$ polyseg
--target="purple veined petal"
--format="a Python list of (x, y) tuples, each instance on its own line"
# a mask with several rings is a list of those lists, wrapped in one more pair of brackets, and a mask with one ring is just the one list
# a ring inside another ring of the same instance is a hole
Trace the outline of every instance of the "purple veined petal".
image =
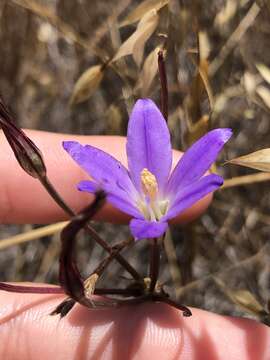
[[(110, 186), (106, 186), (102, 189), (107, 193), (107, 201), (120, 210), (128, 214), (137, 218), (143, 218), (143, 216), (139, 211), (137, 207), (133, 204), (129, 198), (127, 198), (127, 194), (125, 192), (118, 189), (114, 189)], [(86, 181), (81, 181), (77, 186), (78, 190), (81, 191), (92, 193), (96, 192), (98, 190), (102, 188), (99, 184), (92, 181), (84, 180)]]
[(115, 194), (108, 193), (107, 196), (107, 201), (117, 208), (123, 212), (128, 214), (134, 217), (143, 219), (144, 217), (142, 213), (130, 202), (128, 201), (124, 198)]
[(164, 222), (159, 221), (159, 222), (150, 221), (138, 219), (132, 219), (129, 224), (131, 232), (135, 239), (136, 240), (144, 239), (145, 238), (155, 238), (160, 236), (164, 234), (166, 231), (168, 227), (168, 223), (166, 221)]
[(211, 174), (201, 178), (201, 179), (187, 186), (178, 192), (175, 199), (171, 200), (173, 201), (167, 213), (161, 220), (166, 221), (176, 216), (194, 204), (199, 200), (209, 193), (213, 192), (223, 184), (223, 178), (215, 174)]
[(79, 143), (75, 141), (64, 141), (63, 144), (64, 148), (78, 165), (84, 170), (95, 180), (100, 184), (111, 184), (112, 186), (116, 186), (127, 192), (129, 196), (133, 196), (136, 192), (136, 191), (132, 183), (127, 170), (119, 161), (107, 153), (99, 149), (89, 145), (84, 146)]
[(141, 99), (136, 102), (129, 120), (127, 136), (127, 145), (126, 145), (129, 169), (131, 177), (138, 191), (141, 192), (141, 184), (140, 175), (142, 170), (146, 168), (156, 176), (160, 190), (163, 190), (164, 186), (168, 179), (169, 174), (171, 170), (172, 158), (172, 152), (169, 131), (165, 120), (156, 105), (149, 99)]
[(177, 192), (179, 188), (184, 187), (189, 184), (196, 181), (205, 174), (217, 157), (224, 145), (230, 138), (232, 134), (231, 129), (225, 128), (221, 128), (210, 131), (196, 142), (187, 150), (179, 161), (171, 175), (167, 186), (166, 191), (168, 194)]
[(85, 180), (80, 182), (77, 184), (77, 188), (79, 191), (90, 192), (88, 193), (93, 193), (100, 189), (101, 189), (99, 185), (96, 182), (88, 180)]

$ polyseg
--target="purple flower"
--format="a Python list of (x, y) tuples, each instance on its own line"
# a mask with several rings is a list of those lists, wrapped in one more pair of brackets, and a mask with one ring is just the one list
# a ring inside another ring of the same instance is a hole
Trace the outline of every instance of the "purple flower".
[(217, 157), (222, 148), (231, 136), (231, 130), (226, 128), (212, 130), (192, 145), (179, 161), (171, 174), (172, 160), (172, 151), (168, 127), (161, 113), (154, 103), (148, 99), (141, 99), (136, 102), (129, 121), (126, 147), (128, 162), (128, 170), (118, 160), (101, 150), (89, 145), (84, 146), (74, 141), (65, 141), (62, 146), (76, 162), (92, 177), (94, 181), (83, 181), (78, 184), (78, 190), (92, 193), (101, 188), (107, 193), (107, 200), (116, 207), (134, 218), (130, 222), (130, 228), (135, 239), (150, 238), (161, 236), (166, 230), (168, 226), (168, 220), (175, 217), (207, 194), (214, 191), (223, 184), (223, 179), (215, 174), (203, 176)]

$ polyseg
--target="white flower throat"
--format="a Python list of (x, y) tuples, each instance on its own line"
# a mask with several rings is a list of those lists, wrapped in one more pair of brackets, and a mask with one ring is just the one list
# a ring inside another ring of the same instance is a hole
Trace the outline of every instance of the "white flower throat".
[(168, 209), (169, 201), (168, 199), (160, 199), (158, 185), (155, 175), (150, 172), (146, 167), (141, 172), (140, 176), (141, 180), (142, 194), (138, 201), (138, 208), (143, 214), (147, 220), (154, 221), (160, 220), (166, 213)]

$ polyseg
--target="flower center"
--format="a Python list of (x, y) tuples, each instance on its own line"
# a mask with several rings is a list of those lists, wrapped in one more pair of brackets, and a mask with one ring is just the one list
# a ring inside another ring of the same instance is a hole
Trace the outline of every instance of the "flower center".
[(157, 180), (154, 174), (153, 174), (145, 167), (141, 172), (141, 178), (142, 196), (138, 201), (138, 207), (143, 214), (147, 220), (156, 221), (160, 220), (163, 215), (167, 212), (169, 203), (168, 199), (159, 199), (159, 192)]
[(141, 172), (141, 179), (142, 189), (145, 195), (149, 197), (149, 199), (154, 200), (155, 200), (156, 197), (158, 192), (158, 186), (157, 181), (155, 175), (150, 172), (147, 168), (144, 168)]

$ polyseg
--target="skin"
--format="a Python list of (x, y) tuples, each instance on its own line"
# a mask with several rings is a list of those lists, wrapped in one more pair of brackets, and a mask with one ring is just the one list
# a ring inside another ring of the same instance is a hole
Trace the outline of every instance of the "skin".
[[(55, 203), (36, 179), (32, 178), (19, 167), (15, 158), (4, 136), (0, 132), (0, 163), (1, 177), (0, 181), (1, 193), (0, 223), (47, 223), (67, 218), (63, 211)], [(127, 166), (127, 160), (125, 154), (125, 148), (126, 138), (117, 136), (78, 136), (35, 131), (26, 131), (27, 134), (42, 151), (46, 164), (48, 177), (57, 190), (73, 210), (78, 211), (90, 203), (94, 197), (91, 194), (80, 192), (76, 189), (76, 185), (79, 181), (89, 179), (89, 177), (71, 158), (62, 148), (62, 141), (67, 140), (76, 140), (83, 144), (90, 144), (103, 150), (109, 153)], [(208, 207), (211, 197), (211, 195), (203, 199), (178, 217), (174, 222), (179, 223), (184, 223), (195, 218)], [(97, 217), (98, 220), (108, 221), (116, 223), (124, 223), (128, 222), (129, 218), (126, 214), (121, 213), (110, 205), (106, 205), (102, 210)], [(175, 165), (181, 155), (178, 151), (174, 155), (173, 165)]]
[[(17, 359), (81, 359), (148, 359), (152, 357), (159, 359), (204, 359), (257, 360), (270, 359), (270, 328), (250, 320), (222, 316), (197, 309), (192, 309), (193, 317), (183, 318), (180, 312), (164, 304), (144, 304), (113, 310), (90, 310), (78, 305), (60, 322), (59, 317), (48, 315), (64, 297), (59, 295), (17, 294), (0, 291), (0, 359), (12, 360)], [(64, 219), (64, 215), (54, 204), (36, 180), (32, 179), (19, 168), (2, 134), (0, 134), (0, 171), (1, 175), (0, 182), (1, 191), (0, 218), (2, 223), (44, 223)], [(41, 149), (47, 164), (49, 177), (67, 202), (77, 211), (91, 201), (91, 196), (77, 192), (74, 186), (77, 182), (88, 178), (61, 148), (60, 144), (63, 139), (77, 139), (83, 143), (88, 143), (109, 152), (125, 163), (123, 147), (126, 139), (117, 137), (80, 137), (29, 131), (28, 134)], [(212, 196), (208, 196), (175, 220), (176, 223), (188, 222), (201, 214), (209, 204)], [(127, 222), (129, 218), (107, 205), (99, 214), (99, 219), (117, 222)], [(181, 155), (175, 152), (175, 160)]]

